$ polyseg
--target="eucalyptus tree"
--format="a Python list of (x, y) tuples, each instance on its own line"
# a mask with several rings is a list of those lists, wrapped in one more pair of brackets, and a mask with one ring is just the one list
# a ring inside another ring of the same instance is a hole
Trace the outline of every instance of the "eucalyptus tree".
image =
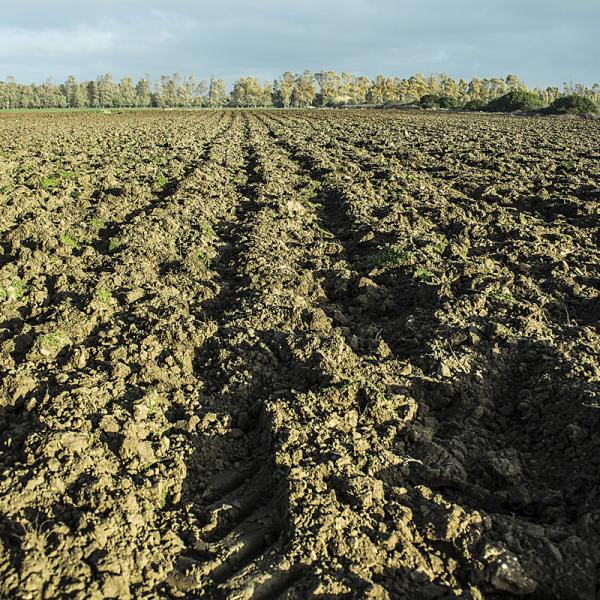
[(222, 79), (211, 77), (209, 86), (208, 103), (210, 107), (220, 107), (227, 104), (228, 97), (226, 84), (224, 80)]
[(293, 105), (304, 108), (310, 106), (315, 101), (316, 95), (315, 77), (311, 71), (305, 70), (302, 75), (299, 75), (296, 80), (296, 85), (294, 90)]

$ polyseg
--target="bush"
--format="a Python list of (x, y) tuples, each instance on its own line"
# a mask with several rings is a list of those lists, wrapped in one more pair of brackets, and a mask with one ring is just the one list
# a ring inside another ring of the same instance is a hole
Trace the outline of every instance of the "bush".
[(486, 105), (485, 110), (493, 112), (502, 112), (529, 111), (536, 110), (543, 107), (544, 104), (537, 94), (520, 90), (511, 92), (491, 101)]
[(450, 96), (441, 96), (439, 99), (439, 104), (440, 108), (452, 109), (457, 107), (459, 103), (457, 98)]
[(422, 96), (419, 103), (422, 108), (442, 108), (449, 109), (454, 108), (458, 105), (458, 101), (456, 98), (449, 96), (441, 96), (433, 94), (428, 94), (423, 96)]
[(569, 95), (555, 99), (545, 112), (552, 114), (573, 114), (577, 115), (594, 114), (599, 112), (599, 107), (594, 101), (589, 98), (577, 95)]
[(435, 108), (439, 107), (439, 96), (432, 94), (429, 94), (422, 96), (419, 103), (422, 108)]
[(484, 110), (487, 104), (485, 100), (479, 99), (472, 99), (465, 103), (463, 109), (471, 111), (479, 111)]

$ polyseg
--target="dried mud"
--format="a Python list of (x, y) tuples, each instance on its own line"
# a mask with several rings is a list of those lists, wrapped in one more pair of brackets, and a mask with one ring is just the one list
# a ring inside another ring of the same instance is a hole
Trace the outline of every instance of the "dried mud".
[(174, 112), (165, 113), (1, 115), (0, 119), (0, 595), (9, 598), (231, 598), (249, 600), (284, 598), (562, 598), (592, 600), (599, 596), (600, 532), (600, 388), (599, 287), (600, 125), (594, 121), (385, 112)]

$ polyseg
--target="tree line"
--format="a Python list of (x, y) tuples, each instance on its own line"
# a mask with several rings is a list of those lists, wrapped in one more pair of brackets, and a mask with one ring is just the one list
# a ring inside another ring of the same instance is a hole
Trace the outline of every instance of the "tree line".
[(73, 108), (128, 108), (257, 107), (320, 107), (369, 104), (373, 105), (418, 103), (425, 96), (447, 97), (455, 100), (457, 105), (464, 105), (471, 101), (488, 102), (512, 91), (532, 91), (546, 106), (562, 96), (575, 94), (600, 102), (600, 83), (589, 87), (582, 84), (565, 83), (561, 89), (555, 86), (531, 89), (514, 73), (504, 77), (457, 79), (445, 74), (435, 74), (428, 76), (418, 73), (407, 78), (378, 76), (373, 79), (360, 75), (330, 71), (294, 73), (287, 71), (276, 80), (260, 82), (256, 77), (241, 77), (229, 89), (223, 79), (213, 77), (208, 80), (199, 80), (194, 76), (164, 75), (154, 82), (147, 75), (136, 82), (126, 76), (115, 82), (110, 72), (92, 80), (80, 82), (70, 75), (64, 83), (56, 84), (49, 80), (41, 84), (21, 84), (12, 76), (0, 82), (0, 109)]

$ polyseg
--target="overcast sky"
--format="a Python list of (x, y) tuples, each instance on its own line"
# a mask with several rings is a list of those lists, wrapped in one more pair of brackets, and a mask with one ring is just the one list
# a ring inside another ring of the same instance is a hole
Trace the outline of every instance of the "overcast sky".
[(214, 75), (230, 81), (245, 74), (271, 80), (286, 70), (344, 70), (373, 77), (379, 73), (404, 77), (420, 71), (426, 74), (445, 72), (457, 77), (490, 76), (516, 73), (531, 85), (561, 84), (569, 80), (589, 84), (600, 80), (600, 0), (294, 0), (90, 0), (9, 0), (3, 3), (0, 24), (0, 80), (12, 75), (22, 82), (41, 81), (50, 76), (58, 83), (72, 73), (79, 79), (88, 79), (109, 71), (117, 78), (127, 74), (136, 79), (148, 72), (153, 79), (164, 73), (195, 74), (204, 79)]

